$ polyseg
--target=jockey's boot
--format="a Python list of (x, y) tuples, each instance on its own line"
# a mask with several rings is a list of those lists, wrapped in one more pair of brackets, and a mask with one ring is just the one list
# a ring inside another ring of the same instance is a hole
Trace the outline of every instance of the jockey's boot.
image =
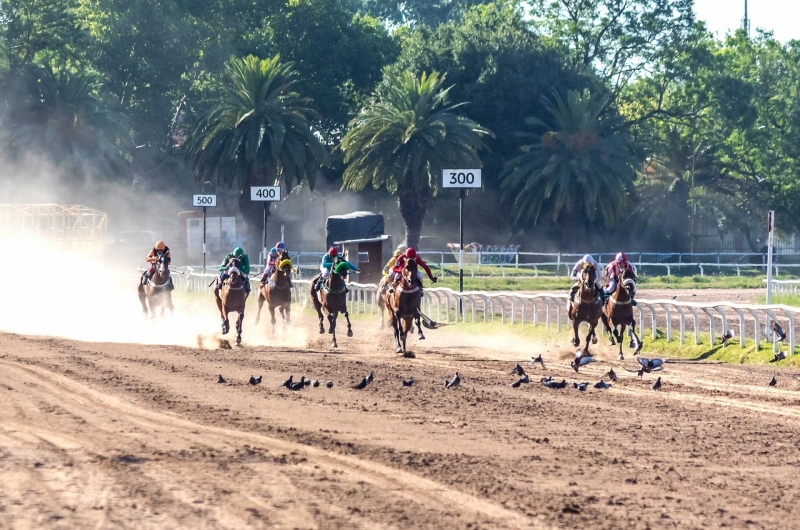
[(635, 299), (635, 298), (632, 297), (631, 300), (631, 305), (635, 307), (636, 306), (638, 305)]
[(570, 291), (570, 299), (569, 297), (570, 302), (574, 302), (574, 298), (579, 288), (579, 284), (578, 286), (577, 284), (573, 286)]
[(168, 280), (168, 284), (167, 289), (169, 292), (176, 290), (175, 289), (174, 283), (172, 277), (170, 276)]

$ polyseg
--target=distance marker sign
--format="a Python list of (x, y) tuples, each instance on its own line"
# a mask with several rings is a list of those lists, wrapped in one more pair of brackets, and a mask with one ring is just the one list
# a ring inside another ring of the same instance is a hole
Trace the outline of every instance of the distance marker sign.
[(269, 202), (281, 200), (281, 190), (279, 186), (263, 186), (259, 187), (251, 187), (251, 201), (262, 201)]
[(445, 169), (443, 172), (443, 188), (482, 188), (481, 173), (481, 169)]
[(217, 195), (206, 195), (193, 195), (193, 207), (217, 207)]

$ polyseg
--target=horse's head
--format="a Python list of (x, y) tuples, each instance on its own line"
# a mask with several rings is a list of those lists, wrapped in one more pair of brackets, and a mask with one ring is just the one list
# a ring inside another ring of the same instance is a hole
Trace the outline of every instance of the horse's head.
[(597, 277), (597, 270), (594, 264), (590, 263), (585, 263), (583, 269), (581, 276), (582, 280), (582, 284), (585, 286), (590, 286), (595, 284)]
[(241, 266), (241, 259), (234, 257), (229, 261), (228, 268), (228, 275), (231, 279), (230, 281), (231, 285), (236, 284), (241, 281), (242, 275), (240, 268)]
[(635, 277), (634, 273), (630, 270), (626, 268), (620, 274), (618, 278), (620, 285), (627, 291), (629, 295), (633, 295), (636, 290)]
[(160, 276), (166, 275), (168, 272), (168, 262), (166, 254), (162, 253), (163, 254), (159, 254), (156, 263), (156, 267), (157, 271)]

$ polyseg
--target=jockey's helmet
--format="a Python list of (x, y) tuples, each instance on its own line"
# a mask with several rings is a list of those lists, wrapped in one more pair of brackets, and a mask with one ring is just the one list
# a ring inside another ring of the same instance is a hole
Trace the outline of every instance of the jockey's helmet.
[(405, 244), (401, 244), (397, 246), (395, 253), (395, 255), (399, 255), (404, 253), (407, 249), (409, 247)]
[(404, 254), (406, 258), (413, 259), (417, 257), (417, 253), (414, 248), (410, 247), (405, 251), (405, 254)]
[(273, 247), (272, 249), (271, 247), (269, 254), (272, 256), (277, 256), (278, 250), (277, 252), (277, 248)]
[(233, 255), (238, 258), (238, 257), (242, 257), (244, 255), (244, 251), (243, 250), (241, 247), (236, 247), (233, 252)]
[(582, 261), (585, 263), (590, 263), (595, 264), (596, 262), (592, 255), (586, 254), (588, 255), (584, 255)]
[(283, 242), (279, 242), (275, 244), (275, 249), (280, 250), (285, 250), (286, 248), (285, 244)]
[(162, 241), (157, 241), (154, 248), (158, 251), (162, 251), (166, 249), (166, 246), (164, 242)]
[(626, 254), (622, 252), (621, 252), (616, 255), (615, 260), (619, 262), (628, 262)]
[(334, 246), (335, 247), (331, 247), (328, 252), (328, 256), (333, 257), (339, 256), (338, 255), (338, 249)]

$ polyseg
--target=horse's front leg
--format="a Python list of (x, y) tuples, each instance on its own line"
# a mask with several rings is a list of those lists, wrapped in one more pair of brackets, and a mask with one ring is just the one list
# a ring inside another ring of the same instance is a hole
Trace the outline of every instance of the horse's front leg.
[(141, 304), (144, 317), (147, 318), (149, 311), (147, 303), (147, 297), (144, 288), (144, 286), (140, 284), (137, 290), (139, 299)]
[(236, 345), (240, 347), (242, 340), (242, 335), (244, 315), (244, 307), (239, 313), (236, 324), (237, 336), (236, 341)]
[(642, 349), (643, 345), (641, 340), (636, 333), (635, 329), (636, 327), (636, 323), (633, 319), (629, 332), (631, 336), (631, 347), (634, 348), (634, 355), (638, 355)]
[(269, 309), (270, 314), (271, 318), (271, 332), (274, 336), (276, 323), (277, 322), (275, 314), (275, 309), (271, 304), (268, 309)]
[(395, 338), (396, 344), (396, 353), (403, 353), (403, 348), (400, 339), (400, 335), (401, 325), (400, 321), (395, 313), (390, 312), (389, 315), (390, 323)]
[(618, 360), (624, 360), (623, 350), (622, 337), (624, 336), (625, 328), (625, 324), (620, 324), (615, 327), (614, 331), (617, 336), (618, 341), (619, 351)]
[(332, 312), (328, 314), (329, 326), (329, 332), (332, 336), (332, 341), (331, 348), (338, 348), (338, 344), (337, 342), (335, 330), (336, 330), (336, 325), (337, 313)]
[(590, 342), (595, 335), (596, 323), (592, 326), (591, 322), (587, 322), (589, 327), (589, 331), (586, 337), (586, 343), (583, 352), (584, 355), (589, 355), (589, 348)]
[(287, 304), (284, 311), (284, 328), (285, 328), (291, 325), (291, 305)]
[[(572, 321), (573, 327), (573, 333), (574, 335), (572, 341), (572, 345), (576, 348), (580, 346), (579, 329), (580, 323), (578, 319), (573, 317)], [(588, 341), (587, 344), (588, 347)]]
[(262, 292), (259, 290), (258, 304), (258, 308), (256, 320), (255, 321), (255, 325), (258, 325), (260, 321), (260, 316), (264, 302), (266, 300)]
[(347, 324), (347, 329), (348, 329), (347, 333), (347, 337), (353, 337), (353, 333), (351, 323), (349, 319), (349, 313), (345, 310), (343, 314), (344, 314)]
[[(415, 318), (416, 324), (418, 331), (418, 340), (425, 340), (425, 338), (422, 327), (421, 322), (421, 318), (420, 311), (416, 309), (415, 314)], [(412, 328), (413, 330), (413, 325)]]

